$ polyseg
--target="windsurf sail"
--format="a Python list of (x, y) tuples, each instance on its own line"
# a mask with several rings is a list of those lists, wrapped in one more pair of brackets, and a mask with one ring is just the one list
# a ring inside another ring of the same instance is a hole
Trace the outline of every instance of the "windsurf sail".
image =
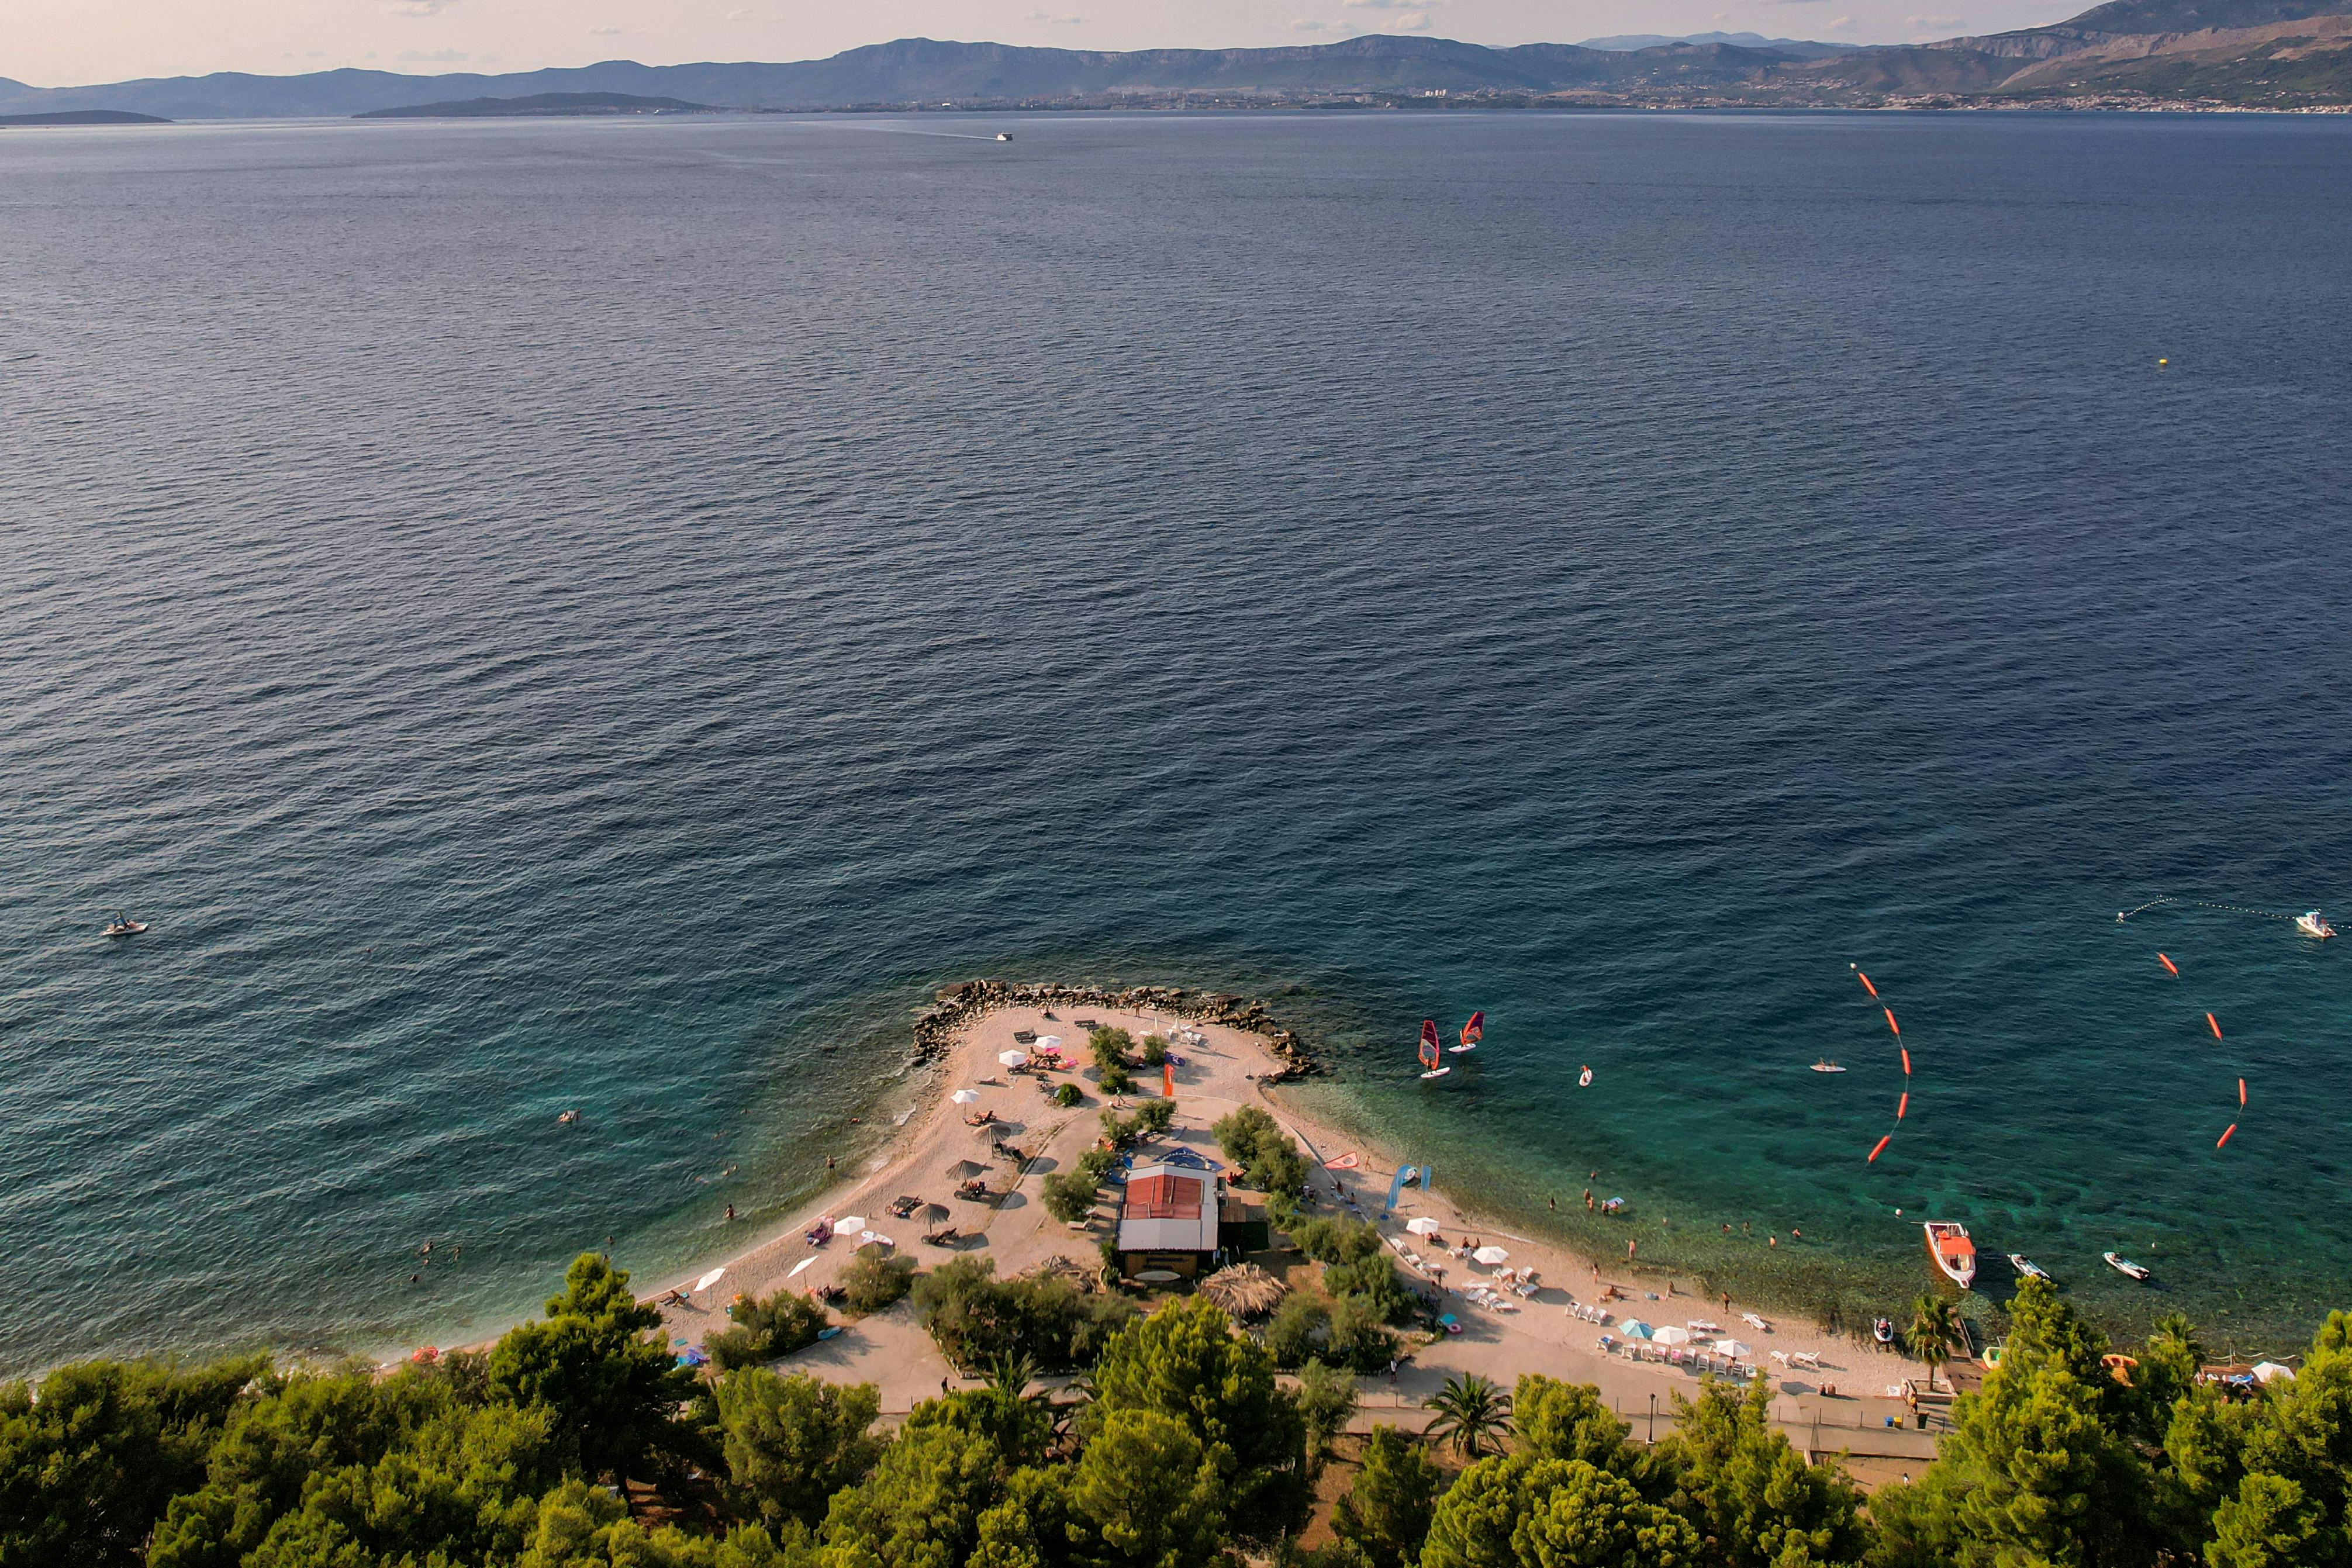
[(1461, 1048), (1466, 1050), (1475, 1047), (1483, 1039), (1484, 1010), (1476, 1010), (1463, 1027), (1461, 1034)]
[(1442, 1053), (1440, 1034), (1433, 1020), (1425, 1020), (1422, 1026), (1418, 1055), (1424, 1068), (1433, 1072), (1439, 1066)]

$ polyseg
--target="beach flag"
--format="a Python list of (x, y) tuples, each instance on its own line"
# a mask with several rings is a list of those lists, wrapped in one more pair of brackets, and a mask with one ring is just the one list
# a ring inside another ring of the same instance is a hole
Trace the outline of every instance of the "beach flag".
[(1175, 1082), (1173, 1075), (1173, 1064), (1163, 1060), (1163, 1095), (1170, 1100), (1175, 1099)]

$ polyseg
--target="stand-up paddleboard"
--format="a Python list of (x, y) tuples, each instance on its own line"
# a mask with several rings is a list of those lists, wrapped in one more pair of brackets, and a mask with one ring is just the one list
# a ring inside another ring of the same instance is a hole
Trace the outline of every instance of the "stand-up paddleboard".
[(1418, 1056), (1425, 1070), (1419, 1076), (1425, 1080), (1440, 1078), (1450, 1072), (1450, 1068), (1440, 1065), (1442, 1056), (1440, 1037), (1434, 1020), (1424, 1020), (1422, 1027)]

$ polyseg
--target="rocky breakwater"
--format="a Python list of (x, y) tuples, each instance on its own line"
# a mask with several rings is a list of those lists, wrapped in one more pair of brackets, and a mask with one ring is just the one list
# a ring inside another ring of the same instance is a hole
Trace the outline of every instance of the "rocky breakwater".
[(1270, 1082), (1308, 1077), (1320, 1071), (1296, 1031), (1280, 1024), (1265, 1002), (1230, 994), (1150, 984), (1116, 990), (1095, 986), (1045, 983), (1013, 983), (985, 978), (940, 987), (934, 1004), (916, 1017), (913, 1040), (919, 1059), (935, 1059), (947, 1050), (953, 1036), (971, 1021), (1000, 1007), (1021, 1006), (1059, 1009), (1098, 1007), (1108, 1011), (1150, 1010), (1173, 1017), (1243, 1029), (1261, 1036), (1281, 1067)]

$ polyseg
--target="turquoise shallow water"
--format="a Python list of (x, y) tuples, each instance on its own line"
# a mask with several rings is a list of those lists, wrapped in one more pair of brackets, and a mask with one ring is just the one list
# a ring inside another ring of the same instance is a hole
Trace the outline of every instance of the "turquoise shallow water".
[[(1274, 994), (1325, 1042), (1343, 1105), (1531, 1224), (1589, 1184), (1631, 1197), (1643, 1251), (1786, 1300), (1863, 1311), (1918, 1289), (1921, 1208), (2033, 1255), (2119, 1325), (2179, 1305), (2247, 1345), (2285, 1346), (2344, 1296), (2345, 955), (2258, 918), (2167, 908), (2118, 929), (2113, 912), (2166, 892), (2284, 910), (2346, 896), (2345, 521), (2352, 125), (2252, 119), (1454, 117), (1423, 120), (1039, 119), (1007, 147), (855, 122), (278, 127), (10, 134), (0, 146), (0, 1368), (107, 1349), (377, 1346), (495, 1327), (591, 1244), (657, 1276), (720, 1242), (719, 1205), (772, 1217), (894, 1110), (908, 1012), (940, 980), (982, 972), (1202, 982)], [(1432, 1093), (1412, 1076), (1413, 1029), (1485, 1006), (1489, 1045)], [(1910, 1116), (1875, 1166), (1902, 1074), (1850, 963), (1881, 984), (1916, 1058)], [(2114, 1246), (2158, 1270), (2137, 1291), (2096, 1264)], [(135, 944), (94, 936), (117, 905), (155, 921)]]

